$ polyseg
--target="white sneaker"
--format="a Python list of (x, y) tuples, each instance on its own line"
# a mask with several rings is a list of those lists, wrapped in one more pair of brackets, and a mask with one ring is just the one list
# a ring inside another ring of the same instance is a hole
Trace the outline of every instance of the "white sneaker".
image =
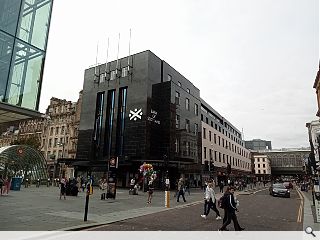
[(201, 215), (202, 218), (206, 219), (206, 215)]
[(222, 219), (219, 215), (218, 217), (217, 215), (216, 220), (221, 220)]

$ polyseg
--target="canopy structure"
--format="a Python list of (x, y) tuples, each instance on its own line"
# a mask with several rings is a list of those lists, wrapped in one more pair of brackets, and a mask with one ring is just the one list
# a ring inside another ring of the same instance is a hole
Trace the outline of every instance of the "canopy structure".
[(41, 153), (37, 150), (29, 146), (25, 145), (11, 145), (13, 146), (0, 147), (0, 175), (7, 176), (12, 176), (10, 177), (19, 176), (24, 177), (33, 180), (39, 179), (43, 180), (48, 178), (47, 168), (45, 159)]

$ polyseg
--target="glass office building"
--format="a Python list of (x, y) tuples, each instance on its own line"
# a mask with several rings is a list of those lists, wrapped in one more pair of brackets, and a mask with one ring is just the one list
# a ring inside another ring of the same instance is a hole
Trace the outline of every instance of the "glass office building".
[[(7, 117), (0, 119), (0, 123), (12, 120), (23, 119), (27, 115), (38, 110), (42, 80), (43, 70), (45, 59), (48, 35), (52, 8), (53, 0), (1, 0), (0, 3), (0, 114)], [(14, 115), (10, 114), (14, 111)]]

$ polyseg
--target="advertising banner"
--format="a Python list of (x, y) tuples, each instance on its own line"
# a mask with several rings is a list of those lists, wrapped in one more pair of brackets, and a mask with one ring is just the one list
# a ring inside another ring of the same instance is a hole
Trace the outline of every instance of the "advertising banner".
[(109, 166), (108, 167), (109, 171), (108, 172), (108, 177), (107, 198), (111, 198), (115, 199), (116, 197), (116, 188), (117, 174), (118, 162), (118, 158), (116, 157), (111, 157), (109, 161), (108, 162)]

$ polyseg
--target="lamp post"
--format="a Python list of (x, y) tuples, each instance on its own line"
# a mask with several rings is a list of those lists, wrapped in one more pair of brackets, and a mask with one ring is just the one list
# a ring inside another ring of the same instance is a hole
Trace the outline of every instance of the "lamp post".
[(211, 144), (211, 155), (209, 152), (209, 172), (210, 178), (211, 178), (213, 174), (211, 174), (211, 170), (215, 170), (213, 169), (211, 169), (211, 163), (213, 152), (213, 144)]
[[(62, 145), (62, 153), (61, 157), (63, 160), (64, 156), (65, 144), (64, 140), (63, 142), (57, 142), (57, 145), (61, 147)], [(61, 163), (59, 163), (59, 169), (60, 167), (59, 172), (59, 179), (61, 179), (62, 172)]]

